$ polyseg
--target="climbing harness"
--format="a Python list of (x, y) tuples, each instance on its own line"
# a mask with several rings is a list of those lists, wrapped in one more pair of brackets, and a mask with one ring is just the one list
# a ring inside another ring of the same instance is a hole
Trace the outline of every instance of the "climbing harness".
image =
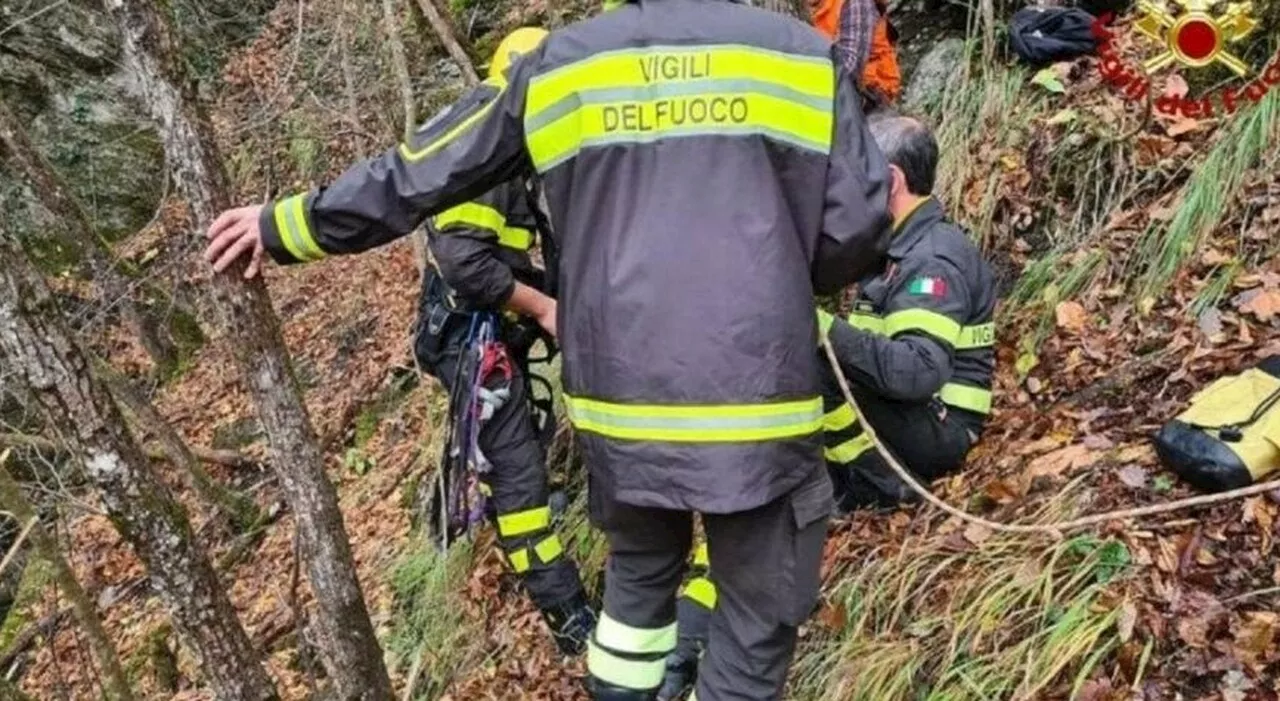
[(514, 374), (507, 348), (498, 336), (499, 322), (497, 314), (490, 312), (472, 312), (449, 397), (449, 423), (437, 476), (432, 515), (441, 547), (446, 548), (484, 520), (487, 499), (486, 476), (491, 467), (478, 444), (479, 430), (511, 396), (510, 384)]

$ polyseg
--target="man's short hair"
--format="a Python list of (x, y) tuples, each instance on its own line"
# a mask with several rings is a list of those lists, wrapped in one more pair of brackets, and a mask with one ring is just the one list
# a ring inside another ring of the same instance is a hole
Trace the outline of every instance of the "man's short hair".
[(868, 117), (868, 127), (875, 141), (888, 161), (903, 171), (910, 194), (920, 196), (930, 195), (934, 188), (939, 154), (937, 142), (928, 127), (916, 119), (888, 110), (878, 110)]

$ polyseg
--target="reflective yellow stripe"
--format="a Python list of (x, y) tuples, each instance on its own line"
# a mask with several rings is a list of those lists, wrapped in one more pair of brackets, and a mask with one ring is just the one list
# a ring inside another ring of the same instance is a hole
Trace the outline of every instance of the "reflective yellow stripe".
[(855, 328), (879, 335), (885, 335), (885, 326), (882, 318), (873, 314), (865, 312), (853, 312), (847, 319), (848, 323)]
[(699, 544), (694, 552), (693, 563), (695, 567), (705, 567), (709, 566), (709, 557), (706, 543)]
[(295, 260), (302, 261), (308, 260), (303, 255), (298, 244), (294, 241), (293, 232), (286, 222), (286, 208), (283, 201), (273, 205), (273, 216), (278, 236), (281, 242), (289, 253)]
[(484, 229), (496, 233), (501, 231), (505, 227), (506, 219), (501, 212), (489, 206), (475, 202), (467, 202), (444, 211), (435, 217), (433, 224), (439, 231), (447, 227), (457, 225)]
[(884, 318), (885, 334), (890, 337), (909, 331), (922, 331), (954, 347), (960, 334), (960, 324), (945, 315), (930, 310), (918, 308), (912, 308), (891, 313)]
[(522, 548), (508, 554), (508, 561), (513, 571), (517, 573), (522, 573), (528, 571), (530, 567), (528, 549)]
[(563, 550), (561, 542), (557, 536), (553, 534), (536, 545), (534, 549), (539, 560), (544, 564), (549, 564), (562, 554)]
[(658, 628), (642, 628), (630, 626), (614, 619), (603, 611), (595, 629), (594, 639), (601, 645), (617, 652), (629, 654), (664, 654), (675, 648), (677, 637), (677, 627), (675, 622)]
[(872, 441), (865, 432), (834, 447), (824, 448), (824, 456), (828, 461), (842, 464), (847, 463), (857, 458), (873, 447)]
[(941, 389), (938, 396), (947, 405), (983, 414), (989, 413), (992, 405), (992, 393), (987, 389), (954, 383), (947, 383)]
[(581, 398), (565, 395), (567, 411), (571, 422), (577, 429), (619, 439), (683, 442), (745, 442), (796, 437), (814, 433), (822, 429), (822, 401), (820, 397), (797, 401), (762, 404), (720, 405), (661, 405), (619, 404)]
[(531, 246), (533, 236), (530, 230), (519, 227), (507, 227), (505, 216), (495, 208), (476, 202), (469, 202), (449, 209), (433, 218), (433, 227), (442, 232), (447, 227), (459, 225), (491, 231), (498, 237), (499, 244), (513, 249), (526, 250)]
[(409, 163), (418, 162), (436, 153), (448, 145), (485, 117), (502, 97), (508, 85), (499, 76), (486, 79), (480, 84), (496, 88), (497, 92), (483, 107), (474, 114), (463, 120), (438, 138), (417, 150), (411, 149), (407, 143), (401, 143), (399, 151), (403, 160)]
[(307, 221), (304, 210), (304, 195), (297, 195), (291, 199), (291, 211), (295, 220), (303, 250), (313, 259), (322, 258), (326, 255), (316, 242)]
[(500, 245), (519, 250), (528, 250), (532, 244), (533, 235), (530, 230), (518, 227), (504, 227), (498, 234), (499, 241)]
[(845, 402), (838, 408), (825, 414), (823, 428), (827, 431), (837, 431), (845, 429), (852, 425), (856, 419), (856, 415), (852, 407), (849, 403)]
[(588, 644), (587, 665), (589, 673), (597, 679), (620, 688), (638, 691), (654, 691), (661, 685), (665, 671), (665, 660), (660, 657), (650, 660), (634, 660), (615, 655), (591, 639)]
[(829, 152), (833, 122), (834, 74), (829, 58), (785, 54), (738, 45), (664, 46), (606, 52), (532, 78), (526, 101), (525, 128), (528, 150), (537, 169), (543, 172), (574, 156), (581, 147), (617, 143), (649, 142), (667, 138), (712, 134), (765, 136), (824, 153)]
[(704, 607), (708, 609), (714, 609), (716, 601), (717, 593), (715, 586), (707, 577), (698, 577), (690, 579), (684, 590), (683, 595)]
[(309, 261), (323, 258), (325, 254), (315, 241), (305, 217), (304, 206), (305, 195), (295, 195), (279, 201), (274, 207), (273, 216), (279, 238), (291, 255), (298, 261)]
[(538, 531), (547, 528), (550, 522), (550, 510), (548, 506), (544, 506), (517, 512), (498, 515), (497, 522), (499, 534), (504, 537), (514, 537)]
[(960, 334), (955, 344), (956, 350), (967, 350), (995, 346), (995, 323), (987, 323), (979, 325), (962, 327)]

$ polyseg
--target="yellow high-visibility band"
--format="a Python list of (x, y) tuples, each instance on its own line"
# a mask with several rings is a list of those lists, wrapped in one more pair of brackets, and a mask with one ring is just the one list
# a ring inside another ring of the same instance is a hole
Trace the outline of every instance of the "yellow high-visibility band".
[(497, 518), (497, 524), (499, 535), (505, 537), (516, 537), (548, 528), (550, 521), (550, 509), (546, 505), (522, 511), (505, 514), (499, 514)]
[(684, 590), (683, 595), (707, 609), (714, 609), (717, 598), (717, 592), (713, 583), (707, 577), (696, 577), (689, 580)]
[(517, 573), (523, 573), (529, 570), (530, 566), (528, 549), (524, 548), (508, 553), (508, 561), (513, 571)]
[(706, 542), (705, 542), (698, 545), (694, 552), (693, 563), (694, 567), (705, 567), (709, 566), (709, 555)]
[(954, 347), (960, 334), (960, 324), (943, 314), (922, 308), (912, 308), (891, 313), (884, 318), (885, 332), (890, 338), (909, 331), (921, 331)]
[(526, 119), (526, 144), (534, 165), (539, 172), (545, 172), (576, 155), (582, 148), (615, 144), (650, 143), (666, 139), (695, 136), (762, 136), (806, 150), (825, 154), (830, 151), (833, 117), (830, 105), (822, 108), (765, 92), (756, 87), (749, 92), (731, 85), (717, 85), (709, 82), (702, 86), (682, 88), (697, 91), (689, 96), (673, 95), (673, 88), (657, 86), (645, 88), (607, 90), (604, 96), (580, 95), (571, 110), (544, 124), (532, 124)]
[(941, 389), (938, 396), (945, 404), (977, 413), (984, 414), (990, 413), (993, 398), (991, 390), (955, 383), (946, 383)]
[(451, 143), (484, 118), (501, 98), (507, 87), (506, 83), (500, 76), (487, 78), (480, 85), (493, 87), (497, 89), (497, 93), (474, 114), (463, 120), (436, 139), (416, 150), (411, 148), (407, 143), (402, 143), (399, 148), (402, 159), (408, 163), (416, 163), (438, 152)]
[(480, 229), (494, 233), (498, 238), (500, 245), (519, 250), (527, 250), (532, 244), (533, 235), (530, 230), (519, 227), (507, 227), (505, 216), (495, 208), (476, 202), (468, 202), (445, 211), (435, 217), (432, 222), (436, 230), (445, 233), (447, 228), (453, 226), (461, 226)]
[(677, 629), (675, 621), (668, 625), (654, 628), (642, 628), (630, 626), (614, 619), (606, 612), (602, 612), (594, 634), (594, 639), (607, 648), (624, 654), (665, 654), (675, 648), (677, 637)]
[(851, 426), (856, 420), (856, 415), (852, 407), (848, 402), (844, 402), (841, 406), (834, 410), (825, 414), (823, 426), (825, 431), (832, 432), (842, 430)]
[[(526, 120), (584, 91), (620, 88), (637, 88), (662, 83), (702, 80), (754, 80), (770, 82), (810, 97), (832, 99), (835, 91), (834, 69), (828, 57), (796, 55), (737, 44), (688, 46), (652, 46), (641, 49), (622, 49), (597, 53), (587, 58), (531, 78), (526, 104)], [(670, 68), (683, 69), (674, 79), (665, 78)]]
[(281, 200), (274, 205), (273, 217), (279, 237), (288, 252), (298, 261), (311, 261), (325, 257), (325, 253), (317, 244), (306, 219), (304, 205), (305, 195), (294, 195)]
[(991, 347), (995, 345), (995, 325), (992, 321), (984, 324), (962, 327), (960, 334), (955, 344), (956, 350), (968, 350), (980, 348)]
[(538, 543), (534, 548), (534, 550), (539, 560), (544, 564), (550, 564), (563, 553), (563, 549), (562, 544), (557, 535), (553, 534)]
[(824, 456), (828, 461), (843, 464), (849, 463), (860, 456), (874, 446), (870, 438), (865, 432), (834, 447), (824, 448)]
[(638, 691), (654, 691), (661, 685), (665, 671), (665, 660), (661, 657), (655, 657), (651, 660), (638, 660), (625, 658), (614, 654), (591, 638), (588, 644), (587, 665), (589, 673), (595, 678), (617, 687)]
[(677, 442), (748, 442), (799, 437), (818, 432), (822, 427), (822, 401), (820, 397), (805, 400), (764, 404), (718, 405), (668, 405), (620, 404), (565, 395), (566, 408), (571, 422), (577, 429), (619, 439)]
[(874, 314), (867, 312), (854, 312), (846, 319), (852, 327), (878, 335), (885, 335), (885, 328), (884, 319)]

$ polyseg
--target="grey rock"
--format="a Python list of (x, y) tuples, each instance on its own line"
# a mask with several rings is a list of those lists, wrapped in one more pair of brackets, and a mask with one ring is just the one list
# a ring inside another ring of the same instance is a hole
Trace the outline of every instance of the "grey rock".
[(908, 78), (902, 101), (904, 106), (908, 111), (917, 112), (939, 99), (944, 92), (948, 84), (957, 78), (965, 60), (965, 45), (963, 40), (956, 38), (947, 38), (936, 43), (920, 60), (915, 69)]

